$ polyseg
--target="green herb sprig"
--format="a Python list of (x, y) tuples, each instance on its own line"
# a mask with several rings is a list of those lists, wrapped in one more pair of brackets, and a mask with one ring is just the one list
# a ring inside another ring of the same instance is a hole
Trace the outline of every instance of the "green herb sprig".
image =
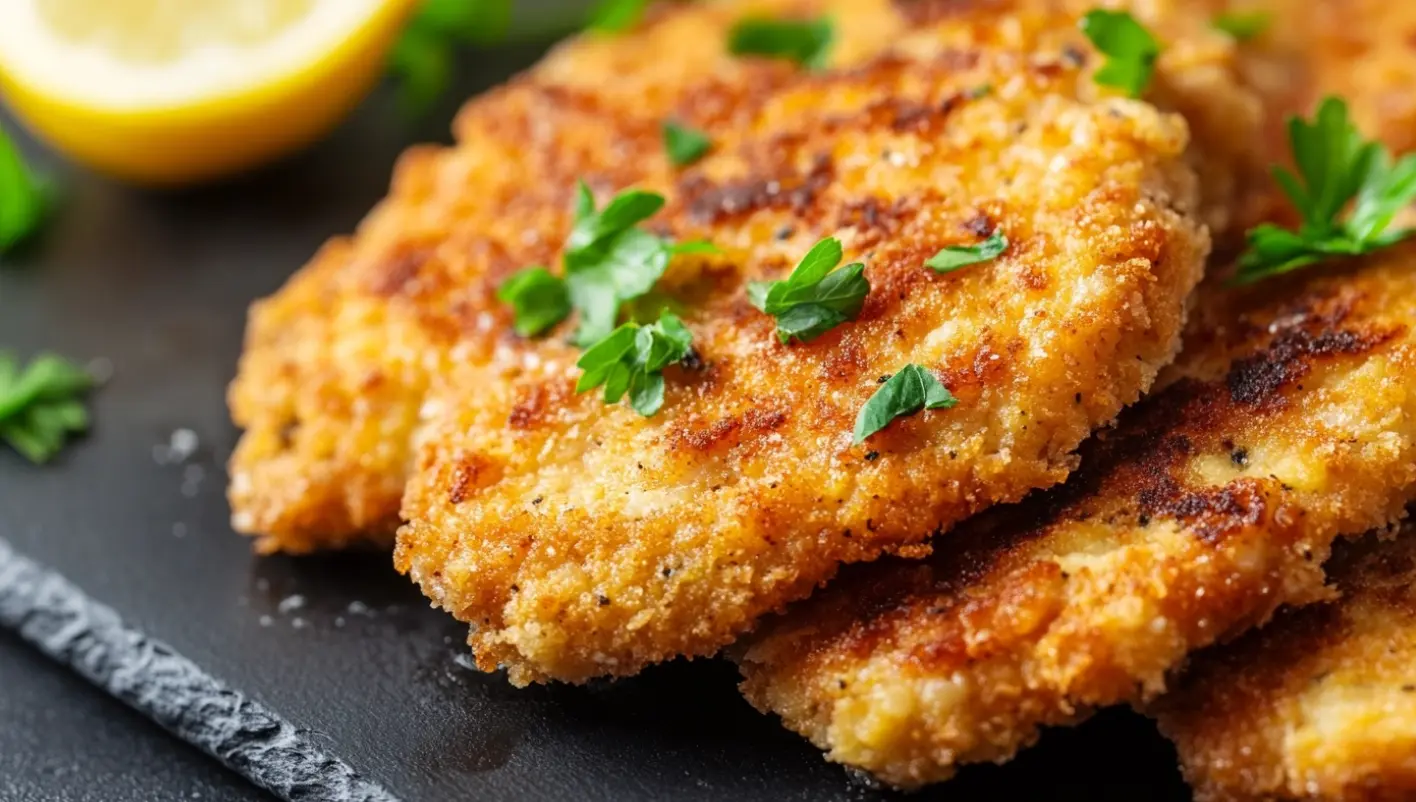
[(513, 307), (515, 329), (526, 337), (541, 334), (565, 319), (574, 309), (581, 313), (580, 325), (573, 339), (582, 348), (594, 345), (613, 331), (623, 305), (648, 294), (664, 272), (674, 254), (714, 253), (718, 249), (706, 242), (673, 243), (638, 226), (664, 206), (663, 195), (634, 189), (615, 196), (603, 210), (597, 210), (592, 191), (582, 181), (577, 188), (575, 220), (563, 254), (564, 278), (553, 275), (543, 267), (531, 267), (514, 274), (498, 288), (498, 298)]
[(1228, 34), (1237, 41), (1247, 41), (1255, 38), (1262, 34), (1272, 24), (1272, 14), (1261, 10), (1249, 12), (1229, 12), (1220, 14), (1213, 18), (1212, 23), (1214, 28)]
[(677, 167), (684, 167), (699, 161), (708, 153), (712, 146), (712, 140), (703, 132), (668, 120), (661, 126), (665, 148), (671, 163)]
[(908, 364), (881, 385), (859, 412), (854, 429), (854, 443), (858, 444), (885, 428), (897, 418), (916, 414), (924, 410), (948, 409), (956, 405), (958, 401), (930, 370), (915, 364)]
[(1115, 87), (1137, 98), (1150, 83), (1161, 49), (1153, 35), (1128, 12), (1096, 9), (1086, 14), (1080, 22), (1081, 29), (1098, 51), (1107, 56), (1107, 61), (1094, 73), (1094, 81), (1101, 85)]
[(828, 17), (809, 20), (795, 20), (749, 17), (739, 21), (729, 33), (728, 50), (735, 55), (752, 55), (789, 60), (809, 69), (818, 70), (827, 66), (835, 39), (835, 25)]
[(975, 245), (968, 246), (954, 245), (943, 248), (924, 264), (939, 273), (949, 273), (964, 267), (989, 261), (1001, 255), (1009, 247), (1009, 240), (1000, 229), (996, 229), (987, 239)]
[(0, 127), (0, 255), (18, 245), (36, 232), (53, 208), (53, 187), (39, 178), (28, 168), (15, 145), (4, 130)]
[(0, 438), (29, 460), (37, 464), (47, 462), (59, 453), (69, 436), (86, 431), (89, 425), (89, 414), (80, 399), (94, 384), (93, 376), (79, 367), (55, 355), (40, 355), (23, 370), (14, 355), (0, 352)]
[(679, 254), (716, 252), (716, 248), (705, 242), (674, 243), (637, 226), (664, 206), (664, 197), (656, 193), (634, 190), (622, 192), (598, 212), (590, 189), (582, 181), (578, 190), (575, 222), (564, 253), (566, 280), (572, 306), (580, 312), (582, 318), (574, 340), (582, 347), (588, 347), (609, 335), (614, 328), (622, 304), (649, 293), (665, 271), (672, 257)]
[(785, 344), (794, 339), (804, 343), (810, 342), (838, 325), (857, 317), (870, 290), (869, 281), (863, 276), (864, 264), (853, 263), (837, 269), (843, 259), (843, 249), (839, 239), (827, 238), (817, 243), (800, 262), (786, 280), (750, 283), (747, 289), (749, 301), (756, 308), (776, 318), (778, 339)]
[(523, 337), (532, 337), (542, 334), (567, 317), (571, 311), (570, 297), (564, 281), (540, 265), (518, 271), (499, 286), (497, 294), (498, 299), (512, 306), (514, 314), (514, 330)]
[(470, 44), (487, 44), (501, 40), (510, 28), (513, 0), (423, 0), (418, 12), (408, 25), (390, 53), (389, 70), (398, 78), (400, 87), (399, 101), (406, 115), (416, 118), (426, 114), (451, 83), (455, 51), (460, 46)]
[(601, 0), (591, 12), (589, 27), (593, 30), (610, 33), (622, 32), (632, 27), (640, 21), (649, 3), (648, 0)]
[(1248, 248), (1240, 258), (1234, 283), (1246, 284), (1289, 272), (1334, 257), (1362, 255), (1393, 245), (1411, 234), (1411, 229), (1390, 230), (1396, 214), (1416, 201), (1416, 155), (1408, 155), (1394, 162), (1388, 150), (1380, 142), (1366, 140), (1350, 119), (1345, 102), (1331, 97), (1322, 101), (1312, 122), (1295, 117), (1289, 122), (1289, 136), (1298, 175), (1285, 168), (1275, 168), (1274, 176), (1303, 219), (1296, 232), (1271, 224), (1263, 224), (1248, 232)]
[(578, 394), (603, 386), (605, 404), (616, 404), (628, 393), (632, 408), (645, 417), (653, 416), (662, 408), (665, 386), (662, 371), (669, 365), (683, 360), (690, 354), (692, 335), (679, 318), (665, 311), (656, 323), (644, 326), (632, 322), (623, 324), (586, 351), (577, 363), (583, 372), (575, 387)]
[[(580, 312), (580, 323), (573, 341), (586, 350), (579, 364), (585, 371), (578, 386), (579, 392), (605, 384), (607, 402), (613, 403), (628, 393), (635, 409), (648, 416), (656, 413), (663, 400), (661, 368), (686, 356), (692, 336), (672, 310), (673, 298), (660, 297), (653, 289), (675, 254), (716, 253), (718, 248), (704, 241), (676, 243), (638, 227), (662, 208), (666, 199), (655, 193), (631, 189), (616, 196), (602, 209), (598, 209), (590, 188), (582, 181), (576, 192), (575, 219), (563, 253), (564, 279), (537, 265), (517, 272), (499, 286), (497, 296), (513, 308), (515, 330), (524, 336), (538, 336), (567, 318), (573, 310)], [(634, 319), (652, 309), (660, 315), (656, 323), (645, 326), (633, 319), (617, 328), (615, 324), (627, 313)]]

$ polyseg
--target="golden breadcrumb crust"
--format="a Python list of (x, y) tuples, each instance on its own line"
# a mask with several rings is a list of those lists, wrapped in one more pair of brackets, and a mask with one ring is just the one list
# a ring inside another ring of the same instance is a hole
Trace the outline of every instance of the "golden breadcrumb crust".
[[(521, 358), (457, 363), (431, 391), (434, 410), (405, 499), (395, 560), (436, 604), (475, 626), (471, 642), (483, 669), (506, 666), (513, 683), (627, 674), (674, 655), (710, 655), (774, 609), (806, 595), (844, 564), (904, 551), (986, 507), (1059, 482), (1074, 466), (1076, 445), (1138, 397), (1176, 350), (1185, 300), (1207, 253), (1181, 119), (1129, 98), (1095, 98), (1083, 53), (983, 48), (1012, 17), (983, 11), (950, 15), (938, 26), (898, 31), (896, 52), (824, 74), (723, 57), (672, 113), (712, 132), (716, 150), (698, 166), (663, 179), (669, 207), (654, 222), (675, 239), (711, 238), (723, 256), (678, 260), (660, 287), (681, 303), (698, 359), (669, 371), (665, 408), (653, 419), (574, 391), (576, 352), (554, 336)], [(806, 345), (779, 345), (771, 319), (748, 306), (745, 282), (782, 276), (814, 241), (838, 235), (874, 287), (859, 318)], [(931, 368), (961, 401), (957, 407), (900, 420), (862, 446), (850, 441), (855, 415), (886, 377), (910, 362)], [(923, 266), (942, 245), (976, 241), (998, 227), (1013, 243), (999, 259), (943, 276)], [(648, 38), (704, 37), (705, 21), (729, 6), (662, 18)], [(589, 50), (571, 50), (540, 68), (541, 77), (596, 63)], [(653, 140), (626, 145), (626, 153), (655, 154)], [(495, 125), (489, 114), (464, 115), (464, 124)], [(598, 52), (619, 58), (625, 43), (618, 42)], [(847, 15), (860, 4), (830, 5)]]
[(1201, 802), (1243, 802), (1263, 800), (1302, 800), (1312, 802), (1399, 802), (1416, 798), (1416, 527), (1408, 524), (1395, 540), (1375, 534), (1338, 547), (1326, 570), (1340, 599), (1281, 614), (1273, 623), (1237, 642), (1201, 653), (1175, 689), (1158, 700), (1152, 710), (1165, 734), (1176, 742), (1183, 768)]
[(1073, 723), (1095, 706), (1145, 700), (1163, 690), (1167, 676), (1190, 652), (1266, 621), (1280, 605), (1325, 599), (1321, 566), (1334, 539), (1390, 524), (1416, 493), (1416, 247), (1407, 245), (1346, 268), (1308, 270), (1240, 292), (1215, 281), (1201, 289), (1182, 356), (1163, 379), (1168, 385), (1125, 413), (1116, 429), (1096, 436), (1083, 450), (1082, 467), (1064, 486), (981, 516), (935, 544), (934, 555), (922, 562), (888, 560), (853, 572), (755, 634), (739, 653), (747, 698), (829, 752), (830, 759), (870, 771), (890, 784), (911, 787), (945, 779), (962, 763), (1006, 760), (1036, 738), (1040, 726)]
[[(658, 189), (675, 199), (666, 226), (752, 250), (750, 269), (777, 272), (803, 254), (818, 234), (843, 232), (859, 258), (881, 240), (917, 235), (916, 256), (947, 242), (975, 240), (985, 221), (960, 230), (962, 214), (991, 214), (989, 192), (943, 198), (962, 186), (933, 152), (933, 138), (951, 130), (956, 140), (974, 124), (1028, 125), (1027, 114), (1057, 114), (1057, 124), (1108, 136), (1151, 138), (1158, 159), (1182, 141), (1177, 123), (1150, 114), (1081, 78), (1102, 63), (1073, 23), (1094, 4), (1080, 0), (811, 0), (731, 1), (657, 7), (640, 29), (622, 36), (585, 36), (562, 46), (532, 71), (470, 103), (456, 122), (456, 147), (413, 149), (397, 169), (390, 194), (352, 238), (333, 242), (281, 292), (253, 307), (241, 369), (229, 395), (234, 421), (247, 430), (231, 463), (231, 498), (236, 529), (258, 535), (262, 551), (304, 552), (369, 538), (388, 543), (414, 462), (413, 444), (437, 409), (426, 403), (430, 385), (451, 366), (513, 365), (527, 354), (493, 295), (496, 284), (526, 264), (558, 264), (576, 179), (587, 178), (603, 198), (629, 185)], [(1185, 157), (1201, 172), (1203, 220), (1222, 228), (1241, 177), (1250, 174), (1261, 119), (1256, 99), (1239, 85), (1234, 43), (1178, 0), (1139, 3), (1138, 13), (1166, 44), (1148, 99), (1186, 115), (1202, 144)], [(836, 19), (835, 75), (809, 76), (787, 64), (727, 55), (723, 46), (732, 23), (748, 14), (809, 17), (824, 12)], [(700, 128), (722, 143), (715, 158), (687, 171), (674, 171), (663, 156), (658, 127), (669, 116)], [(1119, 178), (1157, 204), (1187, 206), (1193, 191), (1180, 171), (1157, 164), (1156, 176)], [(1037, 189), (1077, 198), (1088, 180), (1085, 166), (1063, 165)], [(1128, 118), (1112, 123), (1033, 103), (1049, 92)], [(1013, 153), (1041, 155), (1044, 135), (1035, 128)], [(984, 49), (1034, 54), (972, 64)], [(1084, 418), (1103, 421), (1112, 409), (1100, 400)], [(1142, 384), (1126, 379), (1115, 396), (1126, 401)], [(994, 98), (976, 103), (968, 96), (991, 87)], [(456, 407), (479, 403), (473, 393), (449, 402)], [(1018, 270), (1031, 256), (1020, 250), (1010, 263)], [(994, 174), (1004, 177), (1015, 166), (997, 163)], [(839, 154), (811, 149), (839, 142)], [(977, 175), (969, 188), (986, 187), (987, 176)], [(1016, 165), (1040, 175), (1044, 164)], [(986, 131), (995, 144), (1008, 134)], [(1043, 479), (1061, 476), (1056, 464)]]

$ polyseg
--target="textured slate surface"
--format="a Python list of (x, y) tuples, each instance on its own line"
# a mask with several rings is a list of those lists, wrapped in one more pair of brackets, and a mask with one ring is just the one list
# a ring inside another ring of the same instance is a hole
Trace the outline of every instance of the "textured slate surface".
[[(876, 799), (890, 796), (867, 789), (737, 698), (732, 667), (716, 662), (668, 665), (621, 684), (516, 690), (459, 664), (464, 629), (427, 606), (380, 554), (258, 561), (228, 528), (222, 465), (236, 439), (222, 406), (249, 300), (274, 290), (331, 233), (348, 231), (383, 192), (394, 157), (410, 141), (442, 137), (451, 104), (416, 131), (400, 122), (386, 93), (374, 97), (336, 136), (306, 156), (225, 186), (174, 195), (138, 193), (55, 165), (69, 190), (63, 213), (38, 242), (0, 267), (0, 343), (26, 354), (42, 348), (112, 362), (115, 378), (95, 399), (96, 431), (51, 466), (37, 470), (0, 451), (0, 534), (202, 666), (296, 722), (321, 732), (329, 749), (406, 800)], [(259, 799), (212, 763), (5, 637), (0, 637), (0, 799)], [(1113, 713), (1076, 732), (1051, 733), (1041, 747), (1008, 767), (969, 769), (958, 781), (912, 799), (1186, 800), (1171, 753), (1145, 720)], [(466, 96), (535, 56), (527, 50), (469, 66), (460, 95)], [(162, 464), (153, 453), (180, 427), (197, 433), (201, 446), (186, 464)]]
[(49, 658), (150, 719), (187, 744), (197, 747), (253, 784), (290, 802), (398, 802), (394, 797), (325, 749), (319, 738), (218, 679), (164, 643), (124, 622), (114, 609), (89, 597), (64, 577), (18, 553), (0, 537), (0, 624)]
[(46, 658), (7, 632), (0, 635), (0, 794), (6, 802), (134, 802), (159, 798), (170, 800), (224, 800), (262, 802), (272, 799), (195, 749), (179, 743), (161, 729), (75, 676), (54, 668)]

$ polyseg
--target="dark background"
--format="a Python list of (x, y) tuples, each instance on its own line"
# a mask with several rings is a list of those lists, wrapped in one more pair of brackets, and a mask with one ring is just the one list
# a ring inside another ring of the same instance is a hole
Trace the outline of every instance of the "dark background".
[[(517, 689), (461, 664), (465, 628), (428, 606), (383, 554), (257, 559), (228, 526), (223, 465), (237, 439), (223, 406), (250, 300), (274, 291), (330, 234), (349, 231), (383, 193), (395, 155), (411, 142), (442, 139), (456, 103), (535, 59), (534, 48), (505, 48), (494, 56), (468, 56), (456, 91), (421, 124), (409, 124), (398, 114), (391, 91), (379, 91), (328, 142), (293, 160), (225, 185), (180, 193), (141, 193), (68, 167), (21, 137), (22, 147), (65, 188), (61, 212), (36, 241), (0, 262), (0, 345), (28, 356), (41, 349), (112, 363), (113, 380), (94, 397), (95, 430), (49, 466), (36, 468), (0, 447), (0, 534), (217, 675), (319, 734), (331, 750), (405, 800), (483, 799), (538, 800), (731, 799), (872, 800), (893, 797), (869, 788), (739, 698), (733, 666), (715, 660), (665, 665), (627, 682)], [(0, 632), (0, 800), (241, 800), (265, 798), (233, 774)], [(974, 767), (915, 800), (1185, 800), (1172, 752), (1144, 718), (1113, 711), (1075, 731), (1057, 731), (1008, 767)], [(201, 447), (185, 465), (161, 464), (154, 454), (179, 427), (197, 432)]]

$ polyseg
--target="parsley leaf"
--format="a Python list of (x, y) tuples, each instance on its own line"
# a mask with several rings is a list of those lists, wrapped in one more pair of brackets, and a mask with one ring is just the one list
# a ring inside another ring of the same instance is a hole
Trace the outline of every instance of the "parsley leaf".
[(803, 343), (809, 342), (842, 323), (856, 318), (871, 287), (863, 274), (864, 264), (853, 263), (837, 269), (844, 256), (841, 242), (834, 238), (826, 238), (817, 243), (801, 261), (786, 280), (771, 282), (751, 282), (747, 289), (749, 301), (754, 307), (777, 318), (777, 335), (784, 345), (794, 338)]
[(17, 148), (7, 135), (4, 129), (0, 127), (0, 254), (17, 245), (35, 232), (52, 208), (52, 192), (50, 186), (37, 178), (24, 163)]
[(498, 298), (514, 307), (517, 331), (528, 337), (543, 332), (565, 318), (572, 309), (580, 312), (580, 322), (573, 341), (584, 348), (604, 340), (614, 329), (624, 304), (649, 294), (675, 255), (714, 253), (719, 249), (705, 241), (675, 243), (636, 226), (662, 209), (664, 198), (656, 193), (632, 190), (616, 195), (604, 209), (598, 211), (591, 189), (582, 181), (577, 188), (574, 223), (563, 253), (564, 279), (557, 278), (543, 268), (535, 267), (518, 272), (498, 289)]
[(1160, 51), (1160, 45), (1150, 32), (1128, 12), (1096, 9), (1086, 14), (1080, 22), (1081, 30), (1098, 50), (1109, 58), (1094, 75), (1094, 81), (1100, 85), (1116, 87), (1135, 97), (1143, 92), (1151, 80)]
[(595, 30), (610, 33), (624, 31), (634, 26), (641, 19), (648, 4), (648, 0), (602, 0), (591, 13), (589, 27)]
[(867, 402), (858, 415), (854, 432), (854, 442), (858, 444), (886, 427), (897, 418), (915, 414), (923, 410), (947, 409), (957, 405), (957, 399), (942, 385), (930, 370), (914, 364), (908, 364), (883, 384)]
[(835, 38), (834, 24), (828, 17), (802, 21), (749, 17), (739, 21), (729, 33), (728, 50), (735, 55), (756, 55), (791, 60), (809, 69), (822, 69), (827, 65)]
[(79, 398), (93, 386), (93, 379), (86, 371), (57, 356), (42, 355), (33, 360), (27, 368), (21, 370), (19, 363), (12, 355), (0, 353), (0, 438), (29, 460), (38, 464), (50, 460), (59, 452), (68, 436), (85, 431), (89, 423), (88, 413)]
[(1009, 247), (1009, 240), (1000, 229), (996, 229), (987, 239), (977, 245), (969, 246), (954, 245), (943, 248), (924, 264), (939, 273), (949, 273), (964, 267), (992, 260), (1002, 254)]
[(488, 44), (503, 40), (510, 27), (514, 0), (423, 0), (422, 5), (412, 24), (452, 39), (471, 44)]
[(389, 69), (400, 81), (399, 101), (406, 115), (417, 118), (429, 111), (436, 100), (447, 91), (452, 79), (456, 46), (460, 44), (486, 44), (498, 41), (506, 35), (511, 23), (512, 0), (423, 0), (421, 7), (389, 54)]
[(1260, 35), (1268, 28), (1272, 21), (1272, 15), (1265, 11), (1253, 11), (1251, 12), (1231, 12), (1218, 14), (1212, 21), (1213, 27), (1229, 35), (1238, 41), (1247, 41)]
[(592, 193), (582, 181), (577, 194), (576, 220), (566, 246), (564, 261), (571, 304), (581, 312), (581, 322), (575, 337), (577, 344), (584, 347), (604, 339), (614, 328), (621, 304), (648, 293), (667, 268), (675, 249), (668, 241), (636, 226), (656, 213), (664, 204), (664, 196), (644, 191), (627, 191), (615, 197), (603, 210), (597, 211)]
[(712, 142), (705, 133), (667, 120), (662, 128), (665, 147), (672, 164), (678, 167), (687, 166), (703, 158), (711, 148)]
[(514, 329), (520, 336), (529, 337), (538, 335), (551, 328), (566, 318), (571, 312), (570, 298), (565, 282), (542, 267), (536, 266), (518, 271), (501, 284), (497, 292), (497, 298), (510, 304), (514, 311)]
[[(1381, 142), (1365, 140), (1349, 118), (1345, 102), (1329, 96), (1321, 104), (1312, 122), (1295, 117), (1289, 122), (1289, 135), (1299, 176), (1284, 168), (1275, 168), (1274, 176), (1303, 218), (1297, 232), (1267, 223), (1248, 232), (1248, 250), (1240, 257), (1234, 283), (1248, 284), (1334, 257), (1365, 254), (1395, 244), (1413, 232), (1408, 229), (1388, 230), (1397, 214), (1416, 200), (1416, 154), (1408, 155), (1395, 162)], [(1344, 219), (1338, 218), (1351, 203), (1351, 213)]]
[(663, 403), (665, 386), (662, 371), (669, 365), (682, 360), (690, 354), (692, 335), (677, 316), (665, 311), (656, 323), (644, 326), (632, 322), (623, 324), (586, 351), (577, 363), (583, 372), (575, 387), (578, 393), (603, 386), (605, 404), (617, 403), (628, 393), (632, 409), (649, 418), (659, 411)]
[(438, 98), (448, 90), (453, 69), (453, 47), (444, 40), (410, 29), (395, 44), (390, 54), (389, 69), (399, 80), (398, 104), (405, 117), (420, 118), (429, 111)]

